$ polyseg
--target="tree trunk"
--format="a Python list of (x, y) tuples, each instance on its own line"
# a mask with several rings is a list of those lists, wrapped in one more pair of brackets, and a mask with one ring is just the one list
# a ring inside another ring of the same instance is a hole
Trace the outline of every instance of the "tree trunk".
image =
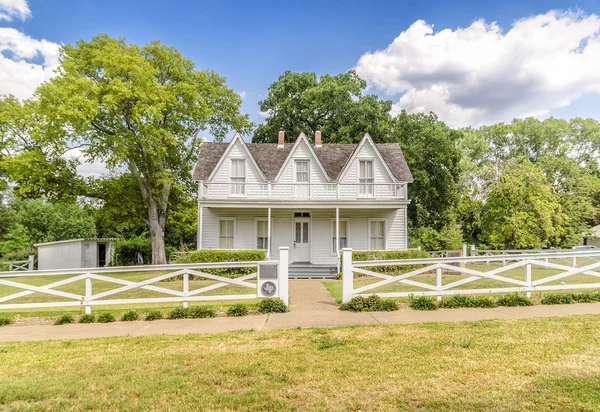
[(152, 253), (152, 265), (165, 264), (167, 263), (165, 250), (164, 237), (165, 219), (158, 213), (156, 205), (149, 205), (148, 209), (149, 217), (149, 222), (150, 238)]

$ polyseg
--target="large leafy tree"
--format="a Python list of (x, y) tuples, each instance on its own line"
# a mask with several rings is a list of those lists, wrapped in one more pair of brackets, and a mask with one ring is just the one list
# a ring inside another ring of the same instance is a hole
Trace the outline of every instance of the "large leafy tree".
[(155, 42), (142, 46), (126, 43), (125, 39), (116, 39), (100, 34), (89, 41), (81, 41), (61, 49), (61, 63), (56, 77), (40, 87), (35, 94), (36, 116), (45, 140), (43, 147), (53, 146), (66, 150), (73, 145), (80, 146), (89, 160), (102, 160), (116, 175), (126, 170), (134, 181), (136, 190), (145, 212), (143, 218), (149, 233), (154, 264), (166, 263), (164, 238), (169, 202), (173, 187), (187, 180), (200, 144), (199, 132), (206, 131), (221, 139), (231, 128), (246, 133), (250, 126), (247, 116), (239, 114), (241, 98), (225, 85), (225, 80), (214, 72), (196, 69), (192, 61), (184, 57), (174, 48)]
[(369, 133), (376, 142), (385, 140), (389, 132), (391, 124), (390, 110), (392, 105), (391, 101), (380, 100), (374, 95), (362, 95), (368, 84), (353, 71), (336, 75), (324, 75), (318, 78), (316, 74), (307, 72), (301, 73), (287, 71), (270, 85), (267, 97), (259, 103), (261, 111), (267, 115), (265, 122), (256, 128), (253, 138), (253, 142), (276, 142), (279, 130), (285, 130), (288, 141), (294, 141), (302, 131), (311, 139), (317, 129), (321, 131), (325, 142), (332, 143), (352, 143), (358, 141), (365, 133)]

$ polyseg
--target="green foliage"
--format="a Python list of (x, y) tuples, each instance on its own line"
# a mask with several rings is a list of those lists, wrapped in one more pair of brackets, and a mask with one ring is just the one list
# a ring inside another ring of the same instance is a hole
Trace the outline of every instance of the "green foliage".
[(282, 300), (278, 298), (268, 298), (260, 301), (257, 308), (260, 313), (286, 313), (288, 310), (288, 308)]
[(20, 224), (16, 224), (11, 231), (7, 233), (7, 234), (0, 250), (2, 257), (18, 251), (31, 248), (33, 244), (29, 237), (25, 228)]
[(409, 304), (410, 307), (415, 310), (428, 311), (437, 310), (438, 306), (433, 299), (425, 296), (421, 296), (417, 297), (411, 297)]
[(439, 302), (439, 307), (442, 308), (493, 308), (498, 306), (496, 302), (492, 299), (488, 297), (484, 297), (462, 296), (458, 295), (452, 297), (448, 299), (444, 299)]
[(134, 310), (131, 310), (126, 312), (122, 315), (121, 321), (135, 321), (139, 319), (139, 314), (138, 312)]
[(573, 294), (548, 294), (541, 299), (541, 303), (546, 305), (567, 304), (572, 304), (576, 302), (574, 298)]
[(217, 316), (216, 311), (214, 308), (207, 306), (194, 306), (188, 309), (188, 314), (189, 318), (213, 318)]
[(323, 338), (319, 343), (318, 347), (316, 348), (319, 350), (325, 350), (344, 346), (347, 344), (347, 340), (343, 339), (333, 338)]
[(85, 314), (81, 316), (78, 321), (80, 323), (85, 323), (83, 324), (90, 323), (94, 323), (96, 320), (96, 318), (94, 314)]
[(561, 206), (552, 188), (547, 182), (541, 171), (530, 162), (526, 161), (519, 165), (509, 167), (491, 192), (488, 199), (482, 225), (484, 240), (495, 248), (514, 249), (538, 249), (547, 245), (557, 245), (563, 233), (562, 226), (566, 219)]
[(174, 320), (175, 319), (185, 319), (189, 318), (189, 310), (184, 308), (175, 308), (168, 313), (168, 319)]
[(145, 315), (144, 320), (149, 321), (159, 320), (163, 318), (163, 315), (161, 311), (157, 310), (152, 310), (154, 311), (150, 311)]
[(73, 315), (69, 314), (64, 314), (56, 320), (54, 324), (57, 325), (61, 325), (74, 323), (74, 319)]
[[(230, 250), (208, 249), (202, 249), (185, 253), (176, 258), (173, 263), (178, 263), (182, 264), (195, 263), (228, 262), (252, 262), (265, 260), (266, 254), (264, 250)], [(242, 268), (227, 268), (203, 269), (204, 272), (226, 277), (235, 277), (248, 274), (255, 272), (256, 267), (244, 267)]]
[(416, 247), (420, 246), (424, 250), (434, 251), (443, 250), (458, 250), (462, 248), (462, 234), (455, 224), (450, 224), (441, 228), (441, 230), (436, 230), (431, 227), (419, 227), (414, 229), (411, 239), (411, 246)]
[(227, 316), (230, 317), (240, 317), (247, 316), (249, 312), (248, 308), (246, 305), (242, 304), (235, 304), (231, 306), (230, 306), (227, 311)]
[(578, 293), (572, 294), (572, 295), (574, 299), (577, 303), (587, 303), (600, 302), (600, 291), (596, 291), (598, 292), (590, 293)]
[(382, 299), (376, 295), (372, 295), (368, 297), (356, 297), (352, 298), (349, 302), (340, 305), (340, 310), (347, 311), (357, 312), (372, 311), (395, 311), (399, 309), (395, 301), (391, 300)]
[(22, 249), (11, 252), (10, 253), (2, 254), (2, 261), (12, 261), (27, 260), (30, 255), (34, 255), (34, 261), (37, 261), (37, 248), (25, 248), (27, 249)]
[(118, 266), (127, 266), (138, 265), (138, 254), (141, 254), (144, 264), (148, 264), (151, 263), (151, 258), (152, 254), (150, 241), (143, 235), (129, 239), (120, 239), (115, 242), (115, 253)]
[(104, 312), (106, 313), (101, 313), (97, 318), (97, 322), (102, 323), (108, 323), (115, 322), (116, 319), (115, 319), (114, 315), (108, 312)]
[(1, 318), (0, 316), (0, 327), (12, 324), (13, 323), (13, 319), (9, 317), (2, 316)]
[[(405, 250), (383, 251), (373, 250), (375, 251), (353, 251), (352, 254), (353, 261), (391, 260), (418, 259), (430, 258), (429, 254), (423, 251), (415, 250)], [(391, 274), (398, 274), (405, 273), (424, 267), (424, 265), (388, 265), (384, 266), (379, 266), (367, 267), (364, 269), (380, 273)]]
[(366, 89), (367, 83), (352, 71), (336, 75), (322, 75), (319, 79), (315, 73), (295, 73), (288, 70), (269, 86), (268, 95), (263, 101), (259, 102), (260, 110), (268, 115), (264, 123), (256, 128), (252, 142), (277, 142), (278, 130), (285, 130), (287, 142), (293, 142), (302, 131), (312, 140), (315, 131), (320, 130), (323, 136), (323, 141), (329, 143), (355, 143), (367, 133), (377, 142), (381, 142), (388, 136), (391, 124), (390, 110), (393, 102), (386, 100), (380, 100), (374, 95), (363, 95), (362, 91)]
[(510, 307), (519, 306), (532, 306), (533, 304), (530, 299), (524, 296), (514, 293), (516, 294), (509, 294), (501, 296), (497, 298), (496, 302), (498, 306), (506, 306)]

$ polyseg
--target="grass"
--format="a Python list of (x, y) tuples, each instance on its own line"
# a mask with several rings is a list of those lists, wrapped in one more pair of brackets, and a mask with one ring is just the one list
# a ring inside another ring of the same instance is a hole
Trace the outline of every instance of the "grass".
[[(492, 279), (483, 278), (457, 287), (456, 289), (484, 289), (517, 286)], [(405, 292), (421, 292), (425, 290), (415, 286), (395, 282), (369, 291), (364, 293)], [(570, 284), (600, 283), (597, 277), (586, 275), (576, 275), (547, 283), (547, 285), (558, 285), (562, 282)], [(340, 279), (333, 281), (324, 281), (323, 285), (340, 304), (342, 299), (342, 283)], [(532, 277), (534, 281), (563, 272), (561, 270), (532, 267)], [(596, 289), (574, 289), (572, 290), (552, 291), (534, 292), (532, 297), (538, 301), (544, 295), (569, 292), (594, 292)], [(431, 285), (436, 285), (436, 273), (425, 273), (408, 279)], [(366, 276), (354, 278), (354, 289), (378, 282), (384, 279)], [(517, 268), (498, 274), (501, 276), (524, 281), (525, 273), (525, 268)], [(442, 285), (444, 285), (470, 277), (469, 275), (455, 274), (444, 272)], [(467, 265), (467, 268), (483, 271), (492, 270), (501, 267), (501, 263), (495, 262), (488, 265), (484, 264)], [(409, 297), (395, 298), (398, 302), (409, 303)], [(562, 264), (565, 262), (556, 262)]]
[[(77, 316), (84, 314), (84, 307), (56, 307), (52, 308), (18, 309), (0, 310), (0, 316), (17, 317), (44, 317), (57, 318), (66, 314)], [(140, 312), (148, 312), (154, 310), (166, 312), (182, 304), (174, 303), (149, 303), (145, 304), (121, 305), (104, 305), (92, 306), (95, 314), (109, 313), (118, 318), (125, 312), (136, 310)], [(12, 281), (37, 286), (41, 286), (69, 278), (72, 275), (56, 275), (58, 276), (22, 277), (9, 278)], [(138, 288), (107, 297), (106, 299), (144, 298), (168, 297), (170, 295)], [(12, 304), (42, 302), (70, 301), (70, 299), (39, 293), (33, 294), (6, 302), (6, 304)], [(107, 276), (137, 282), (148, 279), (167, 273), (162, 271), (112, 273)], [(249, 309), (255, 310), (260, 300), (254, 299), (252, 300), (234, 300), (210, 301), (210, 306), (218, 310), (226, 311), (231, 306), (237, 304), (245, 304)], [(235, 285), (230, 285), (207, 292), (203, 295), (253, 294), (255, 290)], [(81, 295), (85, 295), (85, 282), (82, 280), (53, 289)], [(92, 280), (92, 289), (94, 294), (123, 286), (114, 283)], [(152, 285), (179, 291), (183, 291), (183, 280), (174, 280), (172, 281), (158, 282)], [(190, 282), (190, 290), (202, 288), (219, 282), (199, 278), (191, 277)], [(0, 297), (23, 291), (21, 289), (0, 285)], [(190, 307), (197, 305), (206, 305), (206, 302), (195, 302), (188, 303)], [(255, 280), (248, 280), (249, 283), (255, 283)]]
[(15, 410), (320, 410), (435, 410), (453, 411), (476, 410), (572, 410), (591, 411), (600, 409), (600, 316), (587, 315), (558, 318), (354, 327), (348, 328), (234, 332), (208, 335), (192, 335), (7, 343), (0, 343), (0, 363), (3, 369), (0, 384), (0, 409)]

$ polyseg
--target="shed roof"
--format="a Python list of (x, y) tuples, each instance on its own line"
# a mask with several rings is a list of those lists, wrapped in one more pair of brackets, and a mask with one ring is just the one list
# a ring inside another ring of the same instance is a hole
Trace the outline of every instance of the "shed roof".
[(111, 238), (81, 238), (79, 239), (73, 239), (58, 241), (41, 243), (37, 243), (33, 245), (34, 247), (52, 245), (69, 243), (86, 241), (107, 242), (113, 241), (117, 239)]

